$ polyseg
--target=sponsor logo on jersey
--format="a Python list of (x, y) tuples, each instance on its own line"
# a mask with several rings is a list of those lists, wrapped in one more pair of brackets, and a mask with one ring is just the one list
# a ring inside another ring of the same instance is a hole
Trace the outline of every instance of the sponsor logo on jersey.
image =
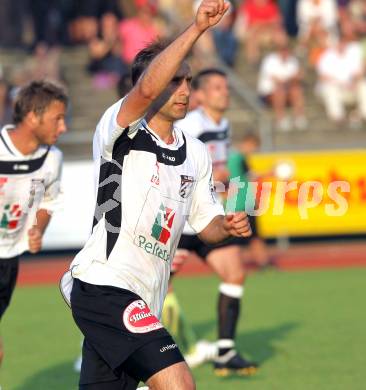
[(163, 353), (170, 350), (175, 349), (177, 348), (177, 344), (169, 344), (171, 345), (167, 345), (161, 348), (160, 351), (162, 353)]
[(148, 238), (141, 234), (135, 238), (134, 243), (139, 247), (145, 250), (147, 253), (155, 256), (166, 262), (170, 261), (170, 254), (168, 250), (164, 247), (168, 242), (170, 238), (171, 234), (171, 228), (172, 228), (175, 216), (175, 212), (172, 208), (165, 207), (162, 203), (155, 218), (154, 223), (151, 230), (151, 235), (157, 242), (151, 242)]
[(17, 171), (28, 171), (30, 167), (28, 164), (14, 164), (13, 167), (14, 170)]
[(175, 215), (175, 211), (161, 204), (158, 212), (155, 218), (151, 233), (151, 236), (161, 243), (166, 245), (171, 235), (171, 230), (174, 220)]
[(181, 182), (180, 189), (179, 193), (182, 198), (188, 198), (191, 194), (193, 189), (194, 179), (192, 176), (182, 175), (181, 176)]
[(173, 162), (175, 162), (176, 158), (174, 156), (170, 156), (166, 154), (163, 151), (162, 154), (161, 153), (163, 159)]
[(3, 207), (3, 212), (0, 219), (0, 227), (1, 229), (12, 230), (16, 229), (20, 220), (22, 216), (22, 212), (21, 208), (19, 204), (8, 204)]
[(136, 300), (127, 306), (123, 313), (123, 322), (126, 328), (132, 333), (146, 333), (163, 328), (163, 326), (155, 316), (151, 312), (149, 308), (143, 300)]
[(170, 259), (170, 254), (168, 250), (163, 248), (163, 247), (156, 242), (154, 243), (150, 242), (145, 236), (141, 235), (139, 235), (139, 236), (135, 238), (134, 243), (138, 246), (143, 249), (149, 254), (153, 255), (159, 258), (164, 261), (168, 262)]

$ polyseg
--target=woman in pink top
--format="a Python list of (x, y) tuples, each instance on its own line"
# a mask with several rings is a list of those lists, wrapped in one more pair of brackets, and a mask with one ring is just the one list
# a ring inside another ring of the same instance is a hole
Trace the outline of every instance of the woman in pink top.
[(255, 64), (259, 59), (259, 48), (262, 43), (271, 43), (273, 37), (281, 27), (282, 19), (279, 8), (275, 1), (271, 0), (244, 0), (240, 9), (239, 15), (240, 13), (239, 21), (241, 24), (240, 29), (244, 31), (243, 35), (246, 43), (246, 53), (248, 61)]
[(156, 16), (157, 9), (155, 1), (147, 0), (134, 0), (137, 11), (137, 16), (123, 20), (120, 24), (119, 33), (121, 44), (121, 55), (124, 62), (128, 64), (131, 64), (136, 54), (143, 48), (156, 39), (159, 35), (159, 31), (156, 25), (155, 14)]

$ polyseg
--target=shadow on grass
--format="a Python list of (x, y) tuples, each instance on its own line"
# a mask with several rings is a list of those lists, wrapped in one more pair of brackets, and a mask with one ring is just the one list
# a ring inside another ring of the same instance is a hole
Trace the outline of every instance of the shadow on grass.
[(17, 386), (14, 390), (74, 390), (78, 389), (78, 381), (79, 375), (73, 371), (73, 362), (66, 362), (52, 367), (48, 367), (36, 373), (31, 377), (26, 380), (22, 385)]
[(284, 323), (274, 327), (268, 328), (264, 328), (240, 334), (237, 337), (237, 344), (238, 350), (243, 351), (243, 353), (247, 354), (256, 361), (261, 364), (278, 354), (286, 355), (286, 349), (281, 347), (281, 341), (284, 341), (290, 333), (300, 326), (300, 323), (290, 322), (288, 323)]
[[(245, 355), (249, 355), (254, 360), (261, 364), (270, 359), (277, 354), (281, 354), (286, 355), (286, 350), (281, 347), (281, 341), (285, 340), (290, 333), (300, 326), (300, 324), (295, 322), (288, 322), (290, 323), (285, 323), (269, 328), (262, 328), (248, 332), (238, 334), (236, 338), (237, 349)], [(207, 333), (215, 329), (217, 325), (215, 321), (210, 320), (194, 324), (194, 329), (198, 337), (198, 339), (207, 337)]]
[(213, 320), (209, 320), (196, 323), (192, 324), (192, 326), (194, 329), (194, 331), (199, 339), (203, 338), (207, 338), (207, 335), (212, 332), (215, 332), (215, 337), (216, 335), (217, 322), (214, 318)]

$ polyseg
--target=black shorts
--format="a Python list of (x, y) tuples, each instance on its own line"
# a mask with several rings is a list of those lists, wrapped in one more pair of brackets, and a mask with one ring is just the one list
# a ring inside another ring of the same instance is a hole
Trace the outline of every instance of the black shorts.
[(1, 319), (10, 302), (16, 283), (18, 273), (19, 263), (19, 257), (15, 257), (8, 259), (0, 259), (0, 319)]
[(150, 377), (165, 368), (184, 360), (175, 342), (141, 298), (133, 292), (115, 287), (91, 285), (74, 278), (73, 288), (71, 294), (71, 306), (74, 319), (84, 336), (83, 355), (80, 378), (80, 389), (121, 390), (135, 390), (140, 381), (146, 382)]
[(178, 249), (184, 249), (195, 252), (204, 260), (211, 251), (229, 246), (235, 245), (240, 246), (247, 246), (251, 239), (258, 236), (257, 230), (256, 217), (248, 216), (252, 231), (252, 236), (248, 238), (240, 237), (233, 237), (221, 243), (214, 245), (209, 245), (205, 243), (196, 235), (182, 235), (178, 245)]

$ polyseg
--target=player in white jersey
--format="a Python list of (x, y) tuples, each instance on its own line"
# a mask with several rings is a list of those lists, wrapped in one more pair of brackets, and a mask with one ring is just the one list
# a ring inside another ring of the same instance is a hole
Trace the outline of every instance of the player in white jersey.
[(211, 162), (204, 144), (172, 126), (175, 120), (185, 117), (189, 100), (191, 76), (189, 66), (184, 60), (197, 39), (210, 27), (219, 22), (229, 7), (223, 0), (203, 0), (191, 25), (169, 45), (153, 44), (138, 53), (132, 66), (132, 81), (134, 86), (126, 97), (109, 108), (102, 117), (97, 127), (93, 142), (99, 185), (96, 190), (97, 202), (93, 231), (85, 246), (72, 262), (70, 270), (62, 279), (61, 286), (65, 299), (70, 303), (74, 319), (84, 335), (83, 356), (79, 385), (79, 389), (135, 389), (139, 381), (145, 382), (153, 390), (190, 390), (195, 388), (192, 376), (174, 341), (159, 321), (163, 301), (166, 293), (172, 259), (187, 218), (202, 240), (213, 243), (219, 242), (231, 236), (247, 236), (252, 233), (245, 212), (224, 217), (222, 207), (215, 199), (211, 182)]
[[(221, 280), (217, 310), (218, 322), (218, 355), (214, 360), (215, 374), (222, 376), (232, 373), (244, 375), (252, 375), (257, 370), (257, 364), (244, 359), (235, 349), (235, 335), (239, 317), (241, 300), (244, 290), (245, 273), (241, 259), (240, 245), (247, 244), (244, 238), (234, 238), (218, 245), (208, 245), (201, 240), (187, 224), (179, 244), (176, 256), (179, 263), (184, 262), (190, 251), (196, 252), (201, 258), (205, 260)], [(213, 176), (216, 188), (223, 192), (229, 179), (229, 173), (227, 169), (227, 163), (230, 140), (230, 128), (228, 120), (223, 116), (229, 105), (229, 89), (226, 74), (218, 68), (203, 69), (195, 78), (198, 99), (200, 103), (200, 107), (188, 113), (186, 117), (175, 123), (177, 127), (205, 143), (212, 159), (213, 165)]]
[[(14, 108), (14, 124), (3, 127), (0, 132), (0, 320), (8, 306), (16, 283), (19, 255), (28, 250), (34, 254), (41, 249), (43, 235), (51, 217), (51, 212), (57, 208), (60, 201), (60, 182), (62, 154), (56, 147), (52, 146), (60, 135), (66, 131), (65, 116), (68, 99), (63, 89), (52, 83), (40, 81), (35, 81), (24, 87), (18, 93)], [(0, 342), (0, 362), (3, 354)]]

